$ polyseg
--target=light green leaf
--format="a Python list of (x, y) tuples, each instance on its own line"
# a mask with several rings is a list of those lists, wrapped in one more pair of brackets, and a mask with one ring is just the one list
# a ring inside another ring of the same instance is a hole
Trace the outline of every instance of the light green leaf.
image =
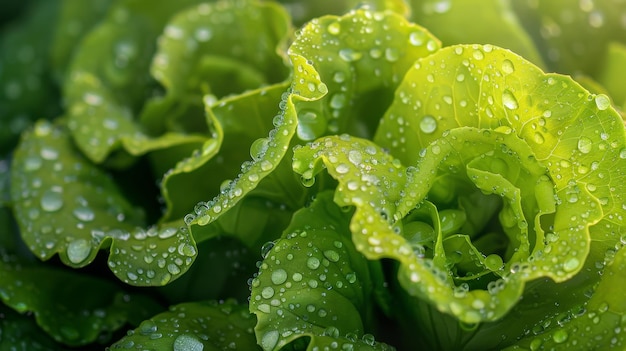
[(487, 0), (411, 0), (411, 20), (427, 28), (442, 41), (444, 46), (459, 44), (492, 44), (512, 50), (539, 66), (543, 66), (543, 60), (531, 37), (525, 30), (517, 17), (513, 7), (515, 1)]
[(613, 41), (608, 47), (604, 63), (597, 76), (598, 81), (605, 86), (613, 100), (615, 106), (626, 106), (626, 89), (624, 86), (623, 82), (626, 77), (626, 44), (621, 44)]
[(186, 303), (171, 307), (169, 311), (157, 315), (141, 323), (137, 329), (129, 331), (128, 335), (124, 337), (109, 348), (112, 350), (122, 349), (133, 350), (140, 348), (144, 350), (204, 351), (232, 350), (259, 350), (252, 331), (255, 321), (254, 316), (248, 312), (246, 305), (239, 305), (231, 300), (223, 302), (217, 302), (213, 301)]
[(204, 3), (179, 12), (169, 20), (158, 42), (158, 48), (152, 61), (151, 74), (166, 89), (164, 97), (158, 97), (149, 102), (142, 114), (141, 120), (152, 129), (159, 128), (174, 129), (177, 124), (189, 125), (195, 114), (203, 120), (202, 108), (202, 95), (209, 94), (217, 98), (282, 81), (286, 78), (287, 68), (283, 63), (286, 49), (286, 42), (290, 33), (290, 20), (284, 9), (276, 4), (251, 1)]
[(73, 346), (85, 345), (97, 341), (105, 341), (118, 329), (128, 322), (136, 323), (159, 310), (160, 306), (153, 300), (144, 296), (128, 294), (113, 283), (105, 280), (76, 272), (25, 262), (15, 256), (0, 252), (0, 296), (4, 303), (21, 313), (32, 312), (41, 328), (58, 342)]
[[(161, 187), (167, 206), (166, 218), (178, 218), (184, 216), (188, 211), (205, 198), (207, 194), (219, 194), (223, 187), (224, 182), (234, 178), (242, 171), (241, 165), (250, 159), (251, 154), (256, 156), (258, 146), (251, 150), (252, 145), (262, 143), (273, 127), (272, 120), (275, 116), (282, 95), (288, 87), (288, 83), (281, 83), (226, 98), (215, 103), (206, 99), (206, 112), (215, 128), (215, 136), (207, 141), (198, 151), (193, 152), (191, 156), (181, 160), (169, 171), (164, 176)], [(233, 191), (233, 195), (243, 195), (243, 189), (239, 191)], [(199, 203), (197, 215), (205, 206)], [(191, 222), (189, 216), (185, 222)]]
[(166, 223), (146, 229), (142, 212), (130, 204), (124, 197), (111, 177), (88, 161), (75, 149), (65, 128), (40, 121), (31, 132), (25, 134), (16, 152), (11, 171), (11, 192), (15, 214), (23, 239), (32, 252), (41, 259), (45, 260), (58, 253), (64, 264), (74, 267), (82, 267), (92, 262), (101, 247), (112, 246), (108, 266), (124, 282), (134, 285), (163, 285), (183, 274), (189, 267), (197, 253), (194, 239), (182, 228), (183, 221)]
[(402, 0), (370, 0), (366, 1), (356, 0), (323, 0), (313, 1), (281, 0), (282, 5), (288, 10), (295, 24), (300, 25), (319, 17), (326, 15), (341, 15), (356, 8), (363, 8), (369, 10), (382, 12), (388, 10), (395, 12), (406, 17), (410, 11), (410, 7), (406, 1)]
[(252, 281), (252, 290), (250, 302), (250, 311), (257, 315), (258, 322), (255, 329), (258, 341), (264, 350), (279, 350), (303, 337), (311, 337), (307, 350), (314, 350), (335, 344), (338, 348), (351, 349), (389, 350), (387, 345), (367, 341), (372, 336), (364, 334), (372, 320), (373, 307), (371, 303), (372, 285), (366, 259), (356, 251), (351, 241), (348, 225), (351, 213), (342, 210), (332, 203), (332, 193), (318, 193), (312, 205), (295, 213), (292, 221), (279, 240), (266, 244), (262, 254), (264, 259), (258, 274)]
[(626, 27), (623, 23), (623, 19), (626, 13), (626, 4), (619, 0), (603, 0), (574, 2), (567, 0), (556, 0), (554, 1), (511, 1), (517, 15), (527, 31), (532, 37), (543, 56), (549, 70), (569, 74), (582, 73), (593, 77), (600, 71), (610, 42), (615, 40), (626, 44)]
[[(349, 133), (360, 136), (372, 136), (376, 127), (378, 120), (391, 101), (395, 88), (404, 74), (416, 59), (428, 55), (440, 47), (439, 41), (423, 28), (407, 21), (401, 16), (391, 12), (376, 12), (360, 8), (341, 17), (326, 16), (313, 20), (303, 28), (289, 50), (289, 55), (294, 67), (294, 81), (306, 77), (307, 72), (314, 70), (326, 87), (325, 94), (318, 98), (296, 103), (295, 107), (298, 112), (298, 137), (302, 140), (309, 141), (330, 133)], [(303, 85), (302, 89), (313, 91), (317, 89), (315, 84)]]
[(104, 17), (113, 0), (99, 0), (87, 2), (79, 0), (60, 0), (59, 12), (56, 21), (56, 29), (53, 34), (50, 51), (50, 63), (55, 78), (61, 83), (65, 77), (65, 72), (72, 58), (74, 51), (78, 47), (81, 40), (90, 30), (95, 25)]
[(626, 304), (617, 287), (621, 285), (626, 278), (626, 237), (622, 236), (622, 240), (615, 251), (614, 256), (606, 267), (598, 285), (594, 288), (591, 297), (581, 306), (577, 306), (567, 313), (561, 314), (538, 321), (533, 329), (533, 335), (524, 337), (506, 350), (540, 350), (563, 349), (622, 349), (626, 344)]

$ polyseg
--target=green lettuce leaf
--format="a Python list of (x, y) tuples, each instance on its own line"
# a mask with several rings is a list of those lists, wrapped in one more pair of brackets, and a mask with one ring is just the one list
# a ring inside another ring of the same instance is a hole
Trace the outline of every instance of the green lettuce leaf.
[[(200, 211), (190, 214), (190, 224), (195, 237), (202, 237), (200, 228), (214, 221), (262, 182), (265, 177), (272, 173), (282, 189), (296, 188), (293, 179), (287, 175), (288, 163), (282, 161), (292, 147), (300, 143), (292, 137), (297, 134), (300, 140), (312, 140), (318, 136), (341, 131), (353, 131), (363, 134), (373, 135), (377, 119), (367, 117), (376, 116), (375, 111), (380, 110), (386, 100), (390, 100), (394, 89), (401, 77), (416, 58), (422, 57), (439, 48), (439, 41), (422, 28), (409, 23), (402, 17), (391, 12), (376, 12), (360, 9), (341, 17), (328, 16), (312, 21), (303, 28), (288, 52), (293, 68), (291, 85), (278, 104), (280, 114), (271, 117), (275, 128), (269, 132), (268, 137), (255, 140), (250, 147), (252, 161), (244, 161), (241, 173), (223, 187), (220, 194), (210, 201), (198, 203)], [(391, 33), (384, 43), (378, 39), (380, 32)], [(382, 102), (376, 99), (378, 107), (372, 105), (372, 96), (381, 96)], [(290, 192), (281, 190), (282, 197), (291, 198)], [(300, 201), (296, 199), (292, 202), (298, 209)], [(367, 50), (373, 43), (377, 49)]]
[(0, 329), (2, 332), (0, 335), (0, 351), (61, 351), (67, 349), (60, 346), (50, 337), (39, 328), (33, 319), (28, 316), (21, 315), (10, 309), (0, 304)]
[(283, 81), (286, 77), (287, 69), (283, 63), (287, 40), (290, 33), (290, 20), (284, 9), (276, 4), (251, 1), (234, 2), (204, 3), (189, 8), (178, 13), (169, 20), (158, 42), (158, 48), (152, 61), (151, 74), (165, 89), (165, 95), (151, 100), (142, 112), (141, 120), (153, 132), (160, 132), (159, 128), (174, 130), (198, 130), (197, 124), (205, 123), (202, 105), (202, 96), (209, 93), (214, 98), (219, 98), (272, 83)]
[(231, 300), (222, 302), (209, 301), (184, 303), (171, 307), (169, 311), (159, 314), (142, 322), (137, 329), (129, 331), (127, 335), (110, 347), (111, 350), (123, 349), (130, 350), (140, 349), (145, 350), (206, 351), (229, 350), (258, 350), (252, 330), (255, 322), (254, 316), (247, 311), (247, 306), (238, 304)]
[[(298, 114), (298, 136), (301, 140), (309, 141), (324, 135), (345, 132), (361, 136), (372, 136), (380, 117), (392, 99), (394, 90), (404, 74), (416, 59), (425, 56), (439, 48), (439, 41), (423, 28), (407, 21), (401, 16), (391, 12), (376, 12), (365, 9), (358, 9), (340, 17), (332, 16), (324, 16), (308, 23), (300, 32), (299, 36), (289, 49), (289, 55), (295, 69), (294, 80), (305, 78), (305, 73), (314, 70), (326, 87), (325, 94), (316, 99), (301, 101), (294, 103)], [(312, 91), (316, 89), (315, 83), (301, 88)]]
[(445, 46), (457, 44), (491, 44), (509, 49), (538, 65), (543, 67), (543, 60), (531, 37), (526, 31), (514, 10), (513, 1), (487, 0), (475, 0), (471, 1), (463, 0), (411, 0), (411, 20), (427, 28), (442, 41)]
[(622, 236), (621, 241), (615, 250), (614, 256), (607, 265), (600, 281), (594, 289), (591, 296), (583, 305), (579, 305), (570, 311), (542, 320), (537, 321), (532, 331), (532, 335), (527, 335), (506, 350), (538, 350), (561, 349), (620, 349), (626, 345), (626, 335), (624, 331), (626, 327), (626, 304), (623, 298), (615, 290), (626, 278), (626, 251), (623, 247), (626, 243), (626, 238)]
[(615, 106), (621, 107), (623, 111), (626, 111), (626, 89), (622, 83), (623, 78), (626, 77), (626, 44), (622, 44), (615, 42), (609, 45), (605, 60), (603, 65), (597, 76), (598, 81), (607, 89), (613, 101)]
[(34, 314), (38, 325), (57, 341), (67, 345), (79, 346), (95, 342), (107, 342), (112, 333), (123, 326), (128, 322), (136, 324), (161, 308), (154, 300), (141, 295), (129, 294), (112, 282), (76, 272), (59, 269), (25, 261), (14, 255), (0, 252), (0, 297), (6, 305), (21, 313), (30, 312)]
[[(295, 152), (294, 170), (309, 179), (325, 168), (339, 183), (335, 200), (339, 205), (357, 207), (351, 226), (356, 247), (369, 258), (391, 257), (400, 262), (399, 280), (408, 293), (434, 303), (439, 311), (452, 314), (465, 323), (499, 320), (516, 305), (527, 282), (544, 276), (558, 282), (568, 281), (582, 269), (602, 270), (605, 252), (618, 241), (623, 232), (623, 193), (617, 180), (625, 174), (622, 160), (625, 141), (621, 118), (610, 106), (607, 96), (589, 94), (568, 77), (546, 74), (511, 52), (494, 46), (451, 46), (418, 61), (408, 73), (396, 93), (396, 98), (382, 120), (375, 139), (378, 144), (346, 136), (321, 139)], [(495, 203), (499, 213), (482, 215), (472, 203)], [(493, 229), (506, 243), (494, 247)], [(482, 218), (482, 227), (475, 225)]]
[(370, 10), (382, 12), (386, 10), (390, 10), (406, 17), (410, 11), (410, 6), (405, 0), (371, 0), (366, 2), (357, 0), (323, 0), (313, 1), (281, 0), (282, 5), (288, 10), (296, 25), (302, 25), (316, 18), (326, 15), (340, 15), (344, 14), (350, 10), (357, 8), (364, 8)]
[(118, 151), (122, 153), (110, 163), (119, 167), (125, 166), (130, 162), (125, 153), (137, 156), (151, 151), (189, 143), (199, 146), (207, 137), (200, 134), (172, 132), (152, 136), (135, 118), (154, 87), (154, 83), (147, 68), (156, 50), (156, 40), (171, 14), (195, 2), (194, 0), (167, 2), (155, 8), (150, 2), (137, 0), (126, 2), (120, 1), (112, 5), (105, 18), (86, 35), (69, 66), (63, 90), (67, 109), (68, 126), (79, 149), (92, 161), (98, 163), (104, 162), (111, 153)]
[(110, 247), (109, 267), (123, 281), (132, 285), (163, 285), (183, 274), (189, 267), (197, 255), (196, 243), (183, 226), (182, 220), (165, 223), (145, 229), (144, 213), (129, 202), (109, 175), (84, 158), (74, 147), (66, 128), (41, 120), (30, 133), (25, 133), (17, 150), (11, 170), (11, 192), (15, 214), (24, 242), (38, 258), (45, 260), (58, 253), (63, 263), (72, 267), (82, 267), (93, 261), (99, 249)]
[[(205, 207), (199, 204), (208, 194), (219, 194), (225, 187), (222, 183), (234, 178), (242, 171), (241, 165), (259, 153), (259, 147), (263, 147), (267, 141), (266, 137), (274, 126), (272, 122), (282, 95), (288, 87), (286, 82), (250, 91), (214, 102), (205, 98), (206, 112), (215, 128), (215, 137), (207, 141), (201, 148), (179, 162), (170, 170), (165, 173), (161, 187), (168, 208), (163, 218), (180, 218), (196, 205), (199, 210)], [(233, 195), (243, 194), (243, 189), (233, 191)], [(188, 216), (185, 222), (191, 222)], [(216, 172), (221, 176), (215, 177)]]
[(113, 0), (99, 0), (88, 2), (77, 0), (61, 0), (60, 3), (55, 29), (51, 42), (50, 55), (50, 68), (55, 79), (59, 82), (63, 81), (67, 67), (70, 63), (75, 50), (84, 36), (104, 17)]
[(626, 27), (623, 23), (623, 19), (626, 12), (626, 4), (618, 0), (579, 1), (577, 4), (567, 0), (558, 0), (554, 1), (511, 1), (520, 21), (526, 30), (532, 37), (543, 56), (549, 70), (570, 74), (583, 73), (594, 77), (600, 70), (610, 42), (615, 41), (626, 43)]
[(2, 91), (0, 99), (0, 155), (5, 155), (14, 147), (18, 140), (21, 132), (29, 127), (33, 121), (42, 118), (51, 118), (57, 115), (60, 110), (59, 93), (49, 73), (48, 58), (52, 33), (49, 29), (55, 26), (55, 17), (60, 8), (61, 1), (41, 1), (29, 4), (21, 20), (2, 28), (0, 39), (0, 84)]
[(250, 310), (257, 316), (258, 322), (255, 328), (258, 342), (264, 350), (279, 350), (291, 343), (302, 344), (302, 337), (311, 338), (306, 350), (312, 350), (325, 348), (386, 350), (390, 349), (387, 345), (373, 342), (371, 335), (365, 334), (373, 319), (373, 306), (370, 302), (373, 289), (367, 260), (354, 247), (350, 239), (349, 220), (352, 211), (343, 211), (332, 202), (332, 193), (319, 193), (311, 205), (295, 213), (292, 221), (279, 240), (266, 244), (262, 253), (263, 259), (258, 274), (251, 282)]

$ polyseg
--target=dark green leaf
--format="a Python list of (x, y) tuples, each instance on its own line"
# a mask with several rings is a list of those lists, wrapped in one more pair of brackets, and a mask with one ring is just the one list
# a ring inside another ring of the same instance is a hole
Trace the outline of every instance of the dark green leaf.
[(372, 285), (366, 259), (356, 251), (350, 238), (349, 221), (352, 211), (343, 211), (332, 202), (332, 193), (318, 193), (311, 206), (295, 213), (292, 221), (279, 240), (267, 244), (262, 254), (264, 258), (258, 274), (252, 281), (252, 291), (249, 309), (257, 315), (258, 322), (255, 329), (258, 341), (264, 350), (278, 350), (302, 337), (311, 337), (307, 350), (328, 347), (333, 344), (340, 348), (355, 349), (389, 350), (387, 345), (367, 341), (372, 335), (362, 338), (372, 320), (373, 312), (371, 303)]
[(37, 323), (54, 339), (64, 344), (77, 346), (99, 341), (107, 341), (111, 333), (118, 329), (128, 322), (135, 323), (161, 309), (154, 301), (145, 297), (127, 294), (113, 283), (83, 274), (44, 266), (40, 264), (23, 262), (15, 256), (2, 252), (0, 263), (0, 296), (5, 304), (21, 313), (30, 312), (34, 313)]
[(132, 206), (124, 197), (110, 176), (84, 158), (74, 147), (65, 128), (40, 121), (31, 132), (25, 134), (16, 153), (12, 167), (11, 192), (15, 214), (23, 238), (31, 251), (41, 259), (47, 259), (57, 253), (65, 264), (74, 267), (81, 267), (90, 263), (95, 257), (99, 248), (111, 246), (109, 267), (123, 281), (133, 285), (163, 285), (183, 274), (189, 268), (197, 253), (194, 240), (182, 227), (182, 220), (142, 229), (145, 225), (142, 211)]
[(157, 315), (141, 323), (137, 329), (129, 331), (128, 335), (112, 345), (109, 349), (142, 350), (204, 351), (233, 350), (259, 350), (252, 332), (255, 322), (254, 316), (248, 312), (246, 305), (239, 305), (230, 300), (218, 303), (213, 301), (203, 302), (185, 303), (171, 307), (169, 311)]

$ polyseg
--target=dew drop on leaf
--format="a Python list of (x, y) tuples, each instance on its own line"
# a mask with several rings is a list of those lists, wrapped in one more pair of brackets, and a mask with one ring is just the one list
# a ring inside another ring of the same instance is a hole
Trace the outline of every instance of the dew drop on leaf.
[(584, 154), (587, 154), (591, 152), (593, 143), (592, 140), (586, 137), (581, 137), (578, 141), (577, 147), (580, 152)]
[(265, 350), (269, 350), (274, 349), (274, 348), (278, 342), (279, 336), (279, 332), (275, 330), (273, 330), (264, 334), (262, 338), (260, 343), (263, 349)]
[(320, 264), (320, 260), (318, 258), (314, 257), (311, 257), (307, 259), (307, 263), (306, 264), (308, 268), (313, 270), (319, 268)]
[(503, 90), (505, 91), (502, 94), (502, 101), (505, 107), (511, 110), (517, 109), (519, 107), (518, 102), (514, 95), (513, 95), (511, 91), (507, 90)]
[(336, 22), (332, 22), (334, 23), (329, 24), (327, 28), (327, 30), (330, 34), (335, 35), (336, 35), (340, 34), (341, 30), (341, 28), (340, 23)]
[(203, 351), (204, 347), (203, 343), (199, 341), (196, 337), (189, 335), (184, 335), (184, 334), (177, 337), (174, 342), (173, 349), (175, 351)]
[(60, 210), (63, 206), (63, 200), (62, 195), (59, 191), (51, 190), (45, 191), (40, 200), (40, 204), (42, 209), (47, 212), (54, 212)]
[(569, 258), (563, 265), (563, 269), (567, 272), (571, 272), (577, 269), (580, 265), (580, 261), (576, 258)]
[(427, 134), (431, 134), (432, 133), (436, 130), (437, 126), (437, 122), (433, 116), (427, 115), (421, 119), (420, 123), (420, 127), (421, 131)]
[(610, 105), (610, 100), (607, 96), (603, 94), (600, 94), (595, 97), (595, 101), (596, 105), (599, 110), (606, 110)]
[(504, 60), (503, 61), (501, 67), (503, 72), (506, 74), (510, 74), (514, 72), (515, 70), (514, 65), (511, 60), (506, 59)]
[(67, 248), (67, 254), (68, 258), (72, 263), (77, 264), (84, 261), (89, 255), (91, 251), (91, 245), (87, 240), (83, 239), (78, 239), (70, 242)]
[(277, 269), (272, 272), (270, 279), (271, 278), (272, 283), (276, 284), (277, 285), (283, 284), (287, 279), (287, 272), (283, 269)]
[(343, 60), (347, 62), (353, 62), (358, 60), (361, 59), (362, 55), (361, 53), (349, 48), (345, 48), (340, 50), (339, 51), (339, 57)]

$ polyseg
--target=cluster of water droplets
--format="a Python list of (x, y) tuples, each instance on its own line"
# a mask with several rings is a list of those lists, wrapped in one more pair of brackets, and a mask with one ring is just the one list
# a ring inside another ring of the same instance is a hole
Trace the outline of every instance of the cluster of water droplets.
[(208, 201), (201, 201), (194, 208), (194, 212), (185, 215), (184, 220), (187, 225), (196, 224), (205, 225), (213, 221), (244, 197), (248, 192), (256, 187), (258, 183), (278, 165), (287, 151), (289, 143), (295, 129), (295, 121), (291, 117), (293, 112), (289, 112), (288, 102), (295, 93), (291, 89), (282, 94), (279, 104), (279, 112), (272, 121), (274, 127), (267, 136), (256, 140), (250, 147), (250, 153), (252, 160), (244, 162), (241, 166), (241, 173), (233, 180), (224, 180), (220, 188), (220, 194)]
[(169, 311), (142, 322), (137, 329), (129, 331), (126, 336), (110, 347), (113, 349), (140, 350), (160, 350), (165, 345), (175, 351), (199, 351), (216, 348), (227, 350), (247, 350), (251, 345), (250, 340), (254, 340), (253, 329), (255, 321), (250, 313), (235, 302), (228, 300), (220, 302), (212, 301), (200, 303), (188, 303), (174, 306)]
[[(306, 57), (320, 73), (328, 88), (328, 95), (320, 101), (316, 101), (307, 108), (305, 103), (299, 111), (299, 119), (298, 136), (303, 140), (313, 140), (327, 133), (340, 133), (345, 129), (346, 119), (356, 118), (355, 124), (361, 116), (351, 117), (355, 108), (367, 102), (358, 100), (358, 95), (365, 85), (372, 90), (383, 88), (392, 89), (398, 82), (412, 59), (426, 55), (438, 49), (439, 45), (434, 37), (422, 29), (390, 14), (359, 9), (355, 10), (340, 18), (328, 18), (324, 20), (313, 20), (299, 34), (299, 38), (290, 49)], [(317, 45), (311, 45), (308, 41), (309, 36), (321, 37), (323, 50), (318, 50)], [(382, 31), (390, 34), (384, 37), (377, 34)]]
[[(368, 341), (369, 346), (375, 344), (372, 336), (365, 334), (361, 340), (355, 335), (347, 340), (341, 338), (340, 330), (331, 326), (341, 324), (340, 320), (354, 317), (338, 315), (328, 303), (336, 298), (337, 294), (344, 296), (357, 296), (362, 293), (359, 274), (351, 269), (351, 263), (347, 261), (349, 247), (333, 227), (319, 230), (301, 230), (292, 232), (276, 242), (270, 242), (263, 246), (262, 251), (263, 261), (259, 263), (259, 272), (249, 281), (252, 291), (251, 308), (257, 314), (257, 318), (274, 320), (275, 328), (271, 328), (257, 336), (263, 348), (267, 350), (273, 349), (281, 340), (302, 334), (314, 332), (318, 325), (328, 326), (323, 335), (336, 338), (333, 344), (346, 350), (357, 349), (358, 343)], [(315, 245), (316, 241), (326, 243), (322, 247)], [(294, 246), (300, 250), (294, 251)]]

